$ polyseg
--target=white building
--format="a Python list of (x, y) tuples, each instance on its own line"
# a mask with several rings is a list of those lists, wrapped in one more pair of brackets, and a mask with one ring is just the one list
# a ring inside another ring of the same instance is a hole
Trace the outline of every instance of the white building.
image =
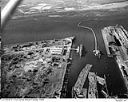
[(50, 53), (54, 55), (54, 54), (61, 55), (63, 51), (63, 48), (55, 47), (51, 47), (50, 49)]

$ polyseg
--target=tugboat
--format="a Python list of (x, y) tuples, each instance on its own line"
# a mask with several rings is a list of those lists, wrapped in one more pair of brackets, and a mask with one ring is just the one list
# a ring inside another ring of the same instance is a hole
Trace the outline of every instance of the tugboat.
[(83, 86), (86, 80), (88, 74), (92, 66), (93, 65), (87, 64), (82, 70), (79, 75), (77, 80), (73, 88), (72, 89), (72, 97), (75, 98), (86, 98), (87, 90), (88, 89), (83, 88)]

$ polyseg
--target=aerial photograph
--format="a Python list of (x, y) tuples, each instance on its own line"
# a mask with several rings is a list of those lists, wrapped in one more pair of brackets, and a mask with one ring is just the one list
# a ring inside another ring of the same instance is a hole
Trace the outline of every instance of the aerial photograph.
[(1, 73), (0, 78), (1, 85), (0, 96), (2, 98), (52, 98), (91, 99), (127, 99), (128, 97), (128, 0), (0, 0), (1, 12), (1, 25), (2, 33), (0, 37), (0, 58), (1, 58), (0, 62), (1, 66), (0, 73)]

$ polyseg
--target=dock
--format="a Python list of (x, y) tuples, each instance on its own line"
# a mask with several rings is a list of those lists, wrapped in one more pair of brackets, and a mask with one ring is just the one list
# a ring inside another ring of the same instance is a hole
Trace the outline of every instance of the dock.
[(97, 78), (95, 73), (93, 72), (89, 72), (88, 78), (89, 80), (89, 85), (88, 94), (88, 98), (98, 98), (98, 94), (97, 85)]
[(72, 48), (70, 49), (77, 52), (75, 53), (78, 53), (80, 57), (81, 58), (83, 54), (83, 44), (81, 44), (76, 48)]
[(80, 49), (79, 52), (81, 58), (82, 56), (83, 46), (84, 45), (80, 44)]
[[(79, 75), (77, 80), (73, 88), (72, 89), (72, 97), (76, 97), (75, 96), (79, 97), (79, 95), (81, 95), (82, 90), (83, 92), (83, 96), (86, 92), (83, 88), (83, 86), (85, 82), (89, 72), (92, 66), (93, 65), (87, 64), (82, 70)], [(76, 95), (74, 95), (75, 92)]]
[[(124, 80), (125, 85), (127, 89), (127, 94), (128, 92), (128, 33), (124, 28), (124, 27), (120, 25), (115, 25), (117, 26), (112, 26), (106, 27), (103, 29), (102, 30), (103, 39), (105, 44), (106, 49), (108, 56), (110, 55), (114, 57), (116, 61), (121, 72), (122, 76)], [(106, 40), (109, 35), (111, 37), (107, 40)], [(114, 38), (114, 41), (110, 40), (110, 39)]]

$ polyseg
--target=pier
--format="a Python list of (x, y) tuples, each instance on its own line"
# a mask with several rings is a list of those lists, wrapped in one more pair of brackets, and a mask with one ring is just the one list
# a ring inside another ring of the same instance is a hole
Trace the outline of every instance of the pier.
[(106, 28), (102, 29), (102, 33), (106, 49), (108, 56), (110, 56), (114, 57), (117, 63), (121, 73), (124, 79), (124, 82), (127, 89), (127, 95), (128, 93), (128, 62), (127, 64), (128, 56), (128, 34), (126, 30), (125, 30), (123, 26), (115, 25), (117, 26), (113, 26), (105, 27)]
[(89, 72), (88, 78), (89, 80), (89, 85), (88, 94), (88, 98), (98, 98), (98, 94), (97, 85), (97, 78), (95, 73), (93, 72)]
[[(83, 96), (86, 92), (86, 88), (84, 91), (83, 86), (85, 82), (89, 72), (92, 66), (93, 65), (88, 64), (84, 67), (86, 68), (83, 68), (79, 75), (77, 80), (73, 88), (72, 89), (72, 93), (73, 95), (71, 96), (75, 97), (75, 96), (79, 97), (79, 96), (83, 90)], [(76, 93), (76, 95), (73, 94)]]

